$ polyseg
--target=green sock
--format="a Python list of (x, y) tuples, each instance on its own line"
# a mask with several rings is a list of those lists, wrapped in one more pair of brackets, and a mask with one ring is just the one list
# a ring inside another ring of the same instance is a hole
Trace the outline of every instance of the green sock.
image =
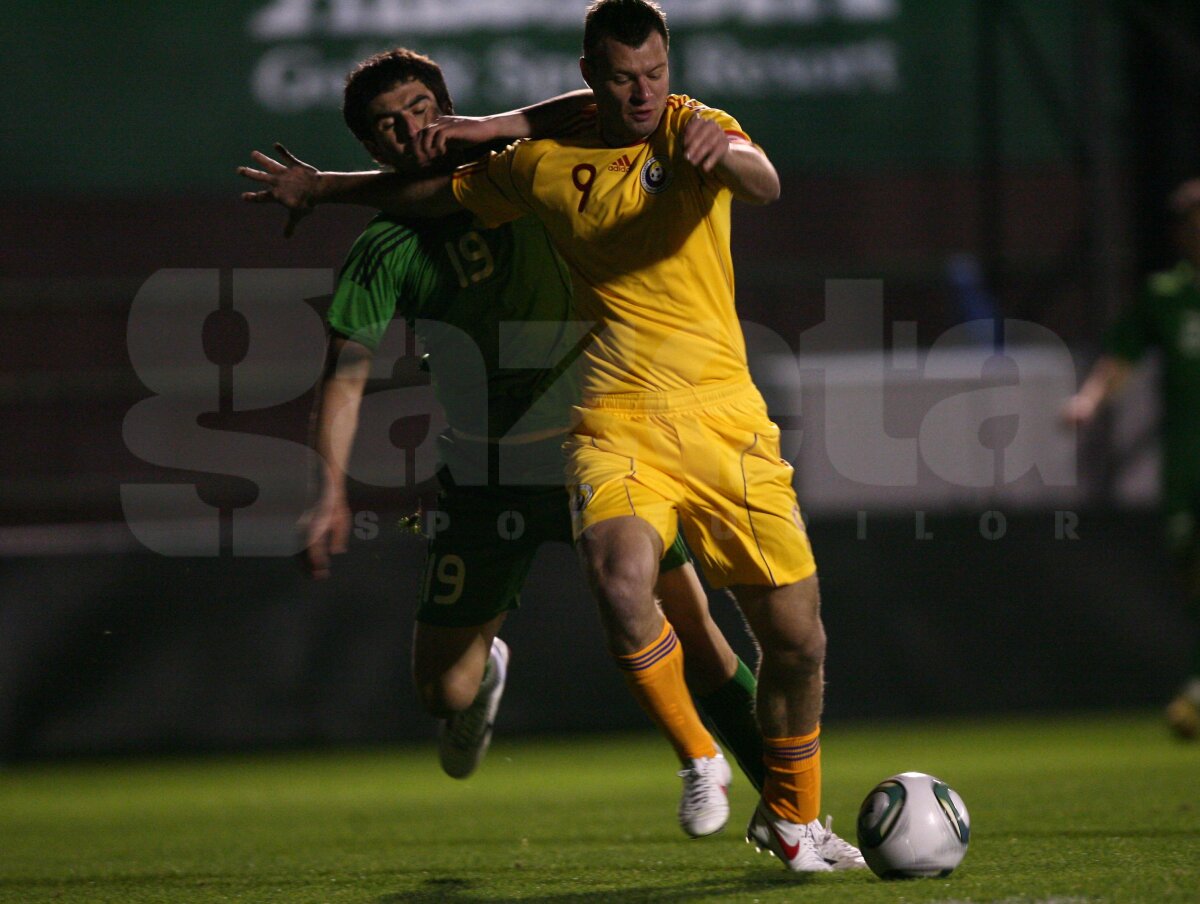
[(710, 694), (694, 697), (698, 708), (727, 753), (731, 753), (755, 788), (761, 791), (765, 775), (763, 755), (762, 735), (755, 716), (756, 680), (753, 673), (739, 657), (735, 674), (723, 685)]

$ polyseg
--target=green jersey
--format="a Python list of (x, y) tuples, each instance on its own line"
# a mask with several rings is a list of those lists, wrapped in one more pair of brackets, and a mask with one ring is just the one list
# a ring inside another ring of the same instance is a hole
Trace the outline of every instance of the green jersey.
[(1172, 269), (1153, 274), (1146, 281), (1134, 304), (1126, 310), (1110, 330), (1105, 343), (1106, 353), (1130, 362), (1136, 362), (1151, 348), (1159, 349), (1162, 357), (1163, 443), (1163, 495), (1167, 506), (1195, 504), (1200, 494), (1200, 285), (1197, 272), (1190, 263), (1181, 262)]
[(452, 428), (465, 436), (497, 438), (565, 429), (570, 424), (570, 406), (578, 400), (571, 361), (573, 314), (569, 275), (539, 222), (530, 217), (492, 229), (483, 229), (471, 213), (466, 212), (443, 218), (399, 220), (382, 215), (372, 221), (353, 246), (341, 272), (327, 319), (332, 331), (376, 350), (391, 319), (402, 316), (415, 330), (426, 353), (436, 395)]

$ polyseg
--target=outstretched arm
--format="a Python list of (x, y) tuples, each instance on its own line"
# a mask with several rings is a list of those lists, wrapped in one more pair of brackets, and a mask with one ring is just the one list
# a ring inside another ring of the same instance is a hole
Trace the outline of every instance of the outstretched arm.
[(720, 124), (701, 115), (693, 115), (685, 125), (682, 136), (685, 158), (704, 173), (711, 174), (732, 191), (736, 199), (755, 204), (766, 204), (777, 200), (780, 194), (780, 181), (774, 166), (761, 150), (748, 143), (731, 141)]
[(524, 138), (545, 138), (569, 132), (594, 116), (594, 97), (590, 89), (581, 89), (518, 109), (488, 116), (476, 117), (449, 115), (443, 116), (420, 131), (414, 139), (413, 150), (419, 162), (424, 165), (446, 154), (452, 149), (485, 145), (501, 141), (508, 142)]
[(263, 168), (238, 167), (238, 174), (264, 185), (263, 189), (243, 193), (242, 199), (254, 203), (279, 203), (290, 211), (284, 235), (291, 236), (298, 222), (319, 203), (346, 203), (373, 207), (398, 216), (440, 217), (462, 209), (452, 192), (449, 175), (431, 176), (417, 179), (388, 172), (372, 171), (349, 173), (323, 172), (297, 158), (281, 145), (276, 143), (275, 148), (285, 162), (281, 162), (258, 151), (252, 152), (252, 159)]

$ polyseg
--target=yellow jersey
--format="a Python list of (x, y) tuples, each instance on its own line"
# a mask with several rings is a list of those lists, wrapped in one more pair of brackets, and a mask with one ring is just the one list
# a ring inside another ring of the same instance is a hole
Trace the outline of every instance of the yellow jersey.
[(683, 159), (682, 134), (685, 124), (696, 114), (718, 121), (732, 141), (750, 142), (733, 117), (680, 94), (670, 96), (656, 132), (637, 144), (613, 148), (604, 143), (595, 124), (574, 136), (518, 142), (454, 173), (454, 196), (491, 227), (529, 213), (541, 219), (572, 274), (578, 317), (592, 326), (592, 340), (583, 354), (583, 392), (589, 396), (634, 392), (661, 392), (748, 378), (745, 344), (734, 306), (734, 278), (730, 247), (732, 192), (713, 176), (707, 176)]

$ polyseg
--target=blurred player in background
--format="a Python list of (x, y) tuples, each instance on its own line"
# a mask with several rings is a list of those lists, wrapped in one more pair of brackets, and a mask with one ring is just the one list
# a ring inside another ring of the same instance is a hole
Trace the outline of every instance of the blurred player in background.
[(521, 142), (446, 177), (411, 183), (384, 175), (289, 172), (246, 174), (270, 186), (262, 195), (301, 210), (318, 201), (366, 202), (401, 215), (441, 216), (466, 207), (492, 227), (532, 214), (540, 218), (571, 270), (579, 314), (596, 325), (581, 357), (582, 417), (567, 445), (578, 548), (606, 628), (609, 647), (648, 709), (668, 715), (659, 723), (682, 757), (715, 772), (717, 754), (688, 697), (677, 635), (653, 601), (660, 559), (675, 537), (677, 519), (713, 586), (731, 589), (761, 648), (757, 709), (767, 771), (762, 796), (747, 831), (747, 839), (777, 855), (792, 870), (817, 872), (866, 866), (858, 851), (820, 823), (820, 729), (825, 645), (814, 560), (791, 483), (793, 470), (779, 455), (779, 433), (752, 381), (734, 303), (729, 241), (731, 200), (768, 204), (780, 193), (775, 167), (729, 115), (669, 91), (668, 31), (660, 8), (648, 0), (598, 0), (586, 12), (582, 74), (596, 96), (596, 123), (564, 138)]
[[(314, 436), (323, 464), (320, 498), (306, 518), (307, 557), (314, 577), (328, 576), (332, 555), (345, 550), (352, 521), (346, 494), (346, 469), (373, 354), (395, 315), (415, 326), (451, 429), (440, 437), (439, 514), (446, 520), (431, 538), (415, 628), (413, 660), (415, 682), (425, 709), (440, 719), (439, 754), (445, 772), (460, 779), (472, 773), (486, 751), (505, 680), (508, 649), (496, 635), (517, 599), (541, 542), (572, 540), (561, 448), (579, 392), (571, 367), (573, 309), (569, 277), (539, 221), (529, 217), (488, 229), (462, 210), (450, 217), (407, 220), (379, 215), (356, 241), (343, 268), (327, 315), (330, 337), (327, 366), (318, 394)], [(711, 619), (706, 597), (680, 538), (667, 548), (657, 591), (688, 655), (688, 679), (716, 730), (758, 788), (762, 783), (761, 741), (753, 717), (754, 678)], [(432, 60), (403, 48), (362, 61), (347, 79), (343, 112), (347, 124), (375, 160), (405, 174), (416, 170), (411, 144), (418, 130), (454, 110), (440, 70)], [(724, 825), (729, 810), (722, 787), (695, 775), (695, 764), (685, 761), (681, 824), (692, 835), (708, 834)], [(573, 115), (583, 100), (569, 97), (518, 114), (521, 132)], [(258, 161), (272, 170), (283, 166), (259, 154)], [(519, 354), (520, 366), (506, 367)]]
[[(1121, 389), (1133, 368), (1148, 350), (1158, 350), (1162, 360), (1162, 474), (1161, 501), (1166, 521), (1168, 543), (1196, 619), (1200, 622), (1200, 178), (1181, 184), (1168, 200), (1181, 258), (1172, 269), (1149, 275), (1135, 301), (1123, 312), (1105, 337), (1104, 350), (1076, 395), (1068, 399), (1063, 415), (1070, 424), (1082, 426), (1091, 422), (1100, 406)], [(1193, 641), (1191, 669), (1177, 697), (1167, 707), (1169, 725), (1179, 737), (1194, 738), (1200, 733), (1200, 630)]]

